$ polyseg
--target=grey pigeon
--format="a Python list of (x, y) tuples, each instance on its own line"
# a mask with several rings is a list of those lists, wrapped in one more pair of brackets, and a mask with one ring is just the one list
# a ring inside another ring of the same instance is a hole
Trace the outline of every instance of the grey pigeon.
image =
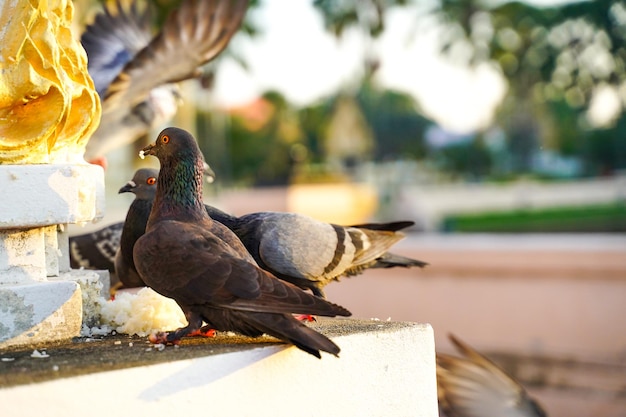
[(356, 275), (368, 268), (379, 268), (425, 266), (425, 262), (392, 254), (386, 251), (404, 236), (399, 230), (411, 226), (414, 222), (373, 223), (354, 226), (343, 226), (322, 222), (302, 214), (279, 212), (258, 212), (236, 217), (207, 205), (209, 215), (235, 232), (260, 266), (282, 279), (292, 283), (304, 289), (309, 289), (318, 296), (324, 296), (323, 287), (329, 283), (345, 275)]
[(136, 270), (133, 258), (133, 248), (135, 243), (145, 232), (147, 220), (153, 205), (154, 198), (156, 193), (156, 183), (158, 174), (158, 170), (150, 168), (143, 168), (136, 171), (132, 179), (119, 189), (119, 193), (131, 192), (135, 194), (135, 198), (129, 208), (124, 222), (121, 236), (119, 249), (115, 257), (115, 270), (118, 278), (123, 286), (129, 288), (145, 286), (143, 281)]
[(132, 259), (132, 248), (135, 242), (145, 231), (146, 224), (154, 198), (156, 187), (156, 180), (158, 173), (157, 169), (144, 168), (137, 171), (131, 180), (120, 189), (118, 193), (129, 192), (135, 193), (135, 198), (129, 208), (126, 221), (114, 223), (94, 232), (75, 236), (69, 237), (70, 255), (70, 265), (74, 268), (81, 268), (99, 270), (108, 270), (110, 274), (111, 293), (113, 296), (117, 289), (124, 287), (130, 288), (144, 286), (135, 269)]
[(337, 355), (340, 350), (332, 341), (294, 318), (292, 314), (332, 316), (350, 316), (349, 311), (277, 278), (257, 266), (254, 260), (234, 233), (208, 216), (202, 200), (203, 162), (197, 143), (191, 134), (179, 128), (167, 128), (159, 134), (154, 144), (148, 146), (139, 153), (156, 156), (161, 164), (156, 195), (145, 234), (135, 242), (133, 256), (137, 270), (145, 283), (164, 296), (174, 299), (184, 312), (188, 322), (187, 326), (168, 333), (160, 333), (149, 337), (152, 342), (171, 343), (201, 328), (203, 321), (213, 329), (220, 331), (232, 331), (252, 337), (268, 334), (290, 343), (319, 358), (324, 351)]
[(437, 373), (439, 406), (447, 417), (543, 417), (547, 415), (538, 403), (528, 395), (524, 387), (491, 361), (455, 337), (450, 334), (449, 338), (465, 357), (461, 358), (443, 354), (437, 354)]
[(147, 5), (142, 11), (136, 1), (126, 9), (118, 0), (115, 5), (104, 9), (86, 29), (81, 38), (81, 42), (88, 55), (88, 70), (102, 101), (102, 113), (100, 125), (87, 144), (84, 157), (88, 161), (104, 161), (105, 155), (111, 150), (131, 143), (161, 124), (167, 122), (176, 112), (178, 103), (175, 83), (200, 75), (199, 67), (214, 59), (225, 47), (239, 28), (247, 8), (248, 0), (184, 0), (179, 8), (169, 15), (159, 33), (153, 37), (150, 28), (151, 20)]

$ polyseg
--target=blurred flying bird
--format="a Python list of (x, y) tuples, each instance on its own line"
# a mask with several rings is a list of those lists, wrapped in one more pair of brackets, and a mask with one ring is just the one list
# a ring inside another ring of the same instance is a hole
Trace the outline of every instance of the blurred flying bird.
[(136, 0), (129, 7), (125, 7), (118, 1), (105, 8), (86, 29), (81, 38), (81, 42), (88, 55), (88, 70), (102, 101), (102, 113), (100, 125), (87, 144), (84, 157), (87, 161), (105, 164), (107, 153), (114, 149), (130, 144), (156, 127), (168, 121), (177, 111), (178, 91), (175, 83), (201, 75), (199, 68), (213, 59), (222, 51), (239, 28), (248, 6), (248, 0), (184, 0), (179, 8), (169, 15), (159, 33), (153, 37), (151, 31), (151, 15), (147, 6), (142, 10)]
[(172, 332), (152, 335), (150, 341), (171, 343), (201, 328), (203, 321), (214, 330), (233, 331), (252, 337), (268, 334), (290, 343), (317, 357), (324, 351), (337, 355), (340, 349), (329, 339), (294, 318), (291, 314), (310, 314), (328, 316), (351, 315), (346, 309), (304, 291), (293, 285), (280, 280), (257, 266), (254, 260), (234, 233), (208, 216), (202, 198), (203, 159), (194, 137), (183, 129), (167, 128), (159, 134), (155, 142), (142, 150), (140, 155), (154, 155), (160, 160), (161, 168), (157, 183), (156, 195), (145, 233), (135, 244), (133, 256), (137, 270), (145, 283), (156, 291), (175, 300), (184, 312), (189, 325)]
[(437, 354), (437, 374), (439, 405), (447, 417), (543, 417), (547, 415), (538, 403), (528, 395), (524, 387), (491, 361), (452, 335), (449, 335), (450, 340), (465, 357), (460, 358), (444, 354)]

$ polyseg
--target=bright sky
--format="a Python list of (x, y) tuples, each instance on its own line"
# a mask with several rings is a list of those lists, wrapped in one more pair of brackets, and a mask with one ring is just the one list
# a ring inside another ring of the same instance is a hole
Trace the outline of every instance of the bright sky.
[[(229, 59), (222, 60), (214, 95), (220, 105), (236, 105), (246, 103), (268, 89), (277, 89), (296, 105), (305, 105), (330, 95), (341, 87), (349, 87), (360, 79), (365, 48), (364, 40), (355, 31), (345, 34), (340, 41), (324, 30), (322, 18), (313, 8), (310, 0), (264, 0), (261, 7), (254, 11), (257, 24), (262, 28), (264, 34), (253, 39), (239, 36), (234, 41), (251, 68), (247, 71)], [(403, 8), (389, 13), (385, 31), (374, 46), (382, 63), (376, 79), (383, 86), (411, 93), (419, 102), (428, 115), (449, 130), (462, 133), (489, 125), (495, 108), (506, 92), (505, 80), (492, 68), (484, 66), (471, 71), (457, 67), (438, 58), (435, 32), (414, 36), (414, 24), (416, 17)]]
[(245, 102), (267, 89), (278, 89), (297, 105), (304, 105), (329, 95), (351, 79), (361, 66), (361, 57), (362, 43), (355, 35), (338, 42), (334, 37), (324, 31), (321, 17), (314, 11), (309, 1), (303, 0), (286, 1), (282, 0), (265, 0), (261, 8), (254, 11), (257, 23), (264, 33), (251, 40), (246, 37), (237, 37), (233, 41), (250, 66), (248, 73), (231, 60), (224, 60), (216, 88), (216, 97), (220, 103), (235, 104)]

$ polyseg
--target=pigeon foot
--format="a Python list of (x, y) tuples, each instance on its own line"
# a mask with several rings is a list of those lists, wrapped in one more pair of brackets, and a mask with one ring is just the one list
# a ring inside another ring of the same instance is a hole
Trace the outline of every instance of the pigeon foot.
[(177, 336), (177, 332), (158, 332), (149, 335), (148, 338), (149, 342), (156, 345), (156, 344), (171, 345), (176, 345), (180, 344), (180, 337)]
[(316, 320), (315, 316), (311, 315), (303, 314), (295, 314), (294, 317), (296, 319), (303, 322), (315, 322)]
[(197, 330), (193, 331), (186, 336), (190, 337), (197, 336), (209, 338), (217, 336), (216, 335), (216, 330), (208, 327), (209, 326), (205, 326)]

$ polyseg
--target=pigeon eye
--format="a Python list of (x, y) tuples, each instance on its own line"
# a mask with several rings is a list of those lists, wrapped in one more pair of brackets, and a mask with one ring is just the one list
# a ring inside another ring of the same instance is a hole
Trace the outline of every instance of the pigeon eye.
[(161, 139), (162, 143), (166, 144), (169, 143), (170, 139), (171, 138), (167, 135), (163, 135)]
[(146, 184), (150, 185), (154, 185), (156, 182), (156, 178), (154, 177), (150, 177), (146, 180)]

